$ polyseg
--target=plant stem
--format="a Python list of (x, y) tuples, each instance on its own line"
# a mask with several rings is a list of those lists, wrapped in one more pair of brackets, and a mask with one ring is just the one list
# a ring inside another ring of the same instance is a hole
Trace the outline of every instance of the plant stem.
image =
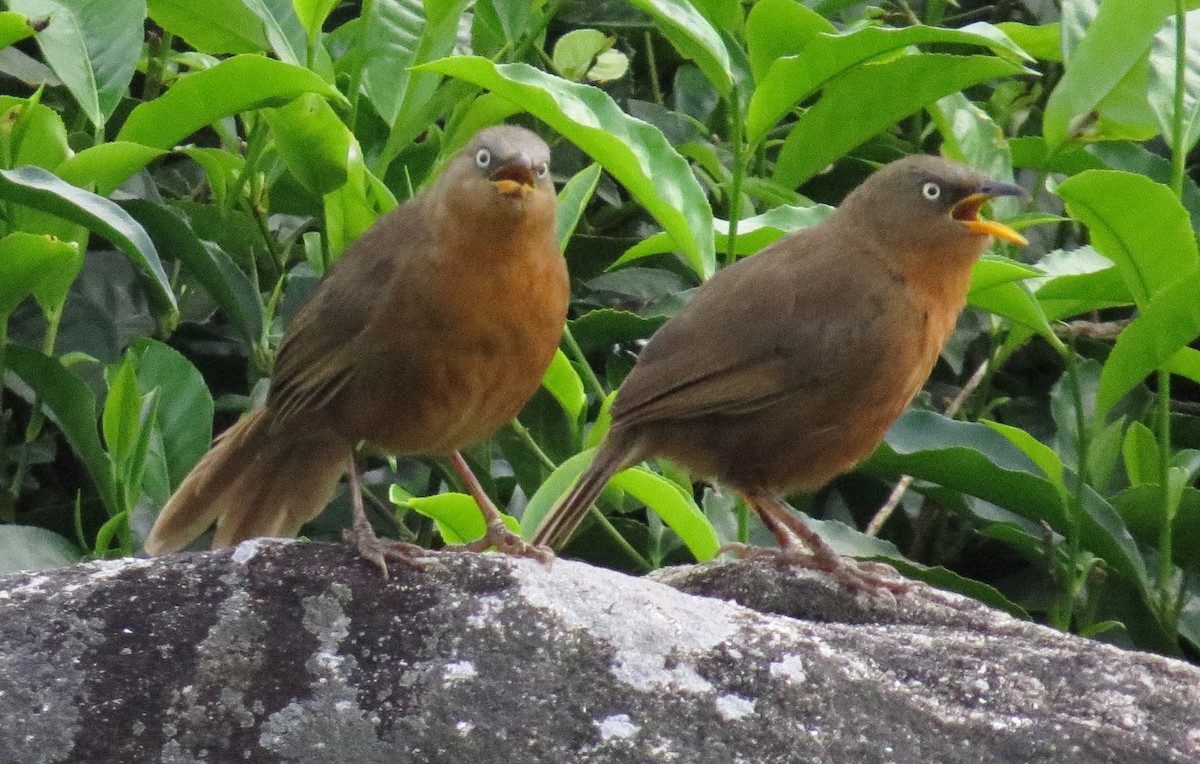
[(739, 97), (735, 85), (729, 101), (730, 119), (730, 141), (733, 154), (733, 163), (728, 205), (729, 213), (725, 265), (732, 264), (736, 259), (737, 232), (741, 209), (740, 205), (741, 189), (745, 173), (748, 150), (743, 144), (743, 128)]
[(656, 58), (654, 54), (652, 37), (650, 31), (644, 32), (644, 43), (646, 48), (647, 62), (649, 70), (651, 88), (655, 103), (661, 106), (665, 106), (665, 99), (659, 81), (659, 75)]
[(526, 427), (520, 422), (518, 418), (514, 418), (509, 424), (518, 436), (535, 455), (543, 465), (552, 471), (558, 466), (543, 450)]
[(355, 130), (360, 98), (361, 82), (366, 63), (366, 55), (367, 41), (373, 14), (374, 0), (363, 0), (360, 15), (362, 25), (357, 43), (358, 51), (358, 60), (350, 73), (350, 78), (347, 87), (347, 95), (350, 105), (347, 124), (351, 132)]
[(636, 551), (603, 513), (593, 506), (590, 510), (595, 520), (612, 538), (620, 549), (632, 558), (643, 570), (648, 572), (654, 568), (648, 560)]
[(582, 350), (573, 336), (569, 326), (564, 326), (562, 338), (568, 352), (577, 363), (584, 371), (584, 380), (592, 389), (599, 399), (603, 400), (607, 395), (605, 388), (588, 363)]

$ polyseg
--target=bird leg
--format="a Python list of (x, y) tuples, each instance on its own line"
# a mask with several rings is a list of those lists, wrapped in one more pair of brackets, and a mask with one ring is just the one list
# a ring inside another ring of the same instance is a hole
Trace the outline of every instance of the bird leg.
[[(786, 504), (770, 493), (743, 493), (744, 498), (776, 538), (780, 546), (779, 550), (753, 549), (744, 545), (729, 545), (729, 550), (743, 557), (774, 556), (783, 562), (805, 568), (827, 572), (837, 581), (850, 588), (869, 592), (885, 590), (895, 593), (905, 592), (912, 587), (913, 583), (874, 575), (861, 566), (838, 555), (834, 549), (796, 516)], [(809, 550), (801, 550), (797, 537)]]
[(416, 544), (395, 540), (381, 541), (374, 531), (366, 515), (363, 500), (364, 493), (352, 449), (348, 459), (348, 480), (353, 519), (352, 528), (343, 531), (343, 540), (347, 543), (352, 544), (363, 558), (379, 567), (386, 579), (389, 574), (386, 560), (390, 558), (420, 569), (429, 568), (428, 550)]
[(531, 545), (512, 531), (504, 524), (501, 514), (489, 497), (459, 451), (455, 451), (451, 458), (452, 463), (463, 479), (469, 492), (476, 502), (485, 521), (487, 529), (483, 537), (475, 541), (462, 545), (453, 545), (446, 548), (464, 549), (468, 551), (481, 552), (493, 547), (504, 553), (533, 558), (546, 564), (554, 559), (554, 553), (547, 547)]

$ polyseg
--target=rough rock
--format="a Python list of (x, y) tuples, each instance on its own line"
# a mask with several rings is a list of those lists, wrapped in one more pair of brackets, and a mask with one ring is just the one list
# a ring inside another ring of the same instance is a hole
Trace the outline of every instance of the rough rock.
[(747, 762), (1200, 762), (1200, 670), (1185, 664), (1064, 635), (922, 586), (897, 597), (850, 593), (814, 574), (759, 562), (694, 565), (643, 580), (561, 559), (551, 566), (492, 554), (436, 553), (419, 566), (396, 565), (389, 580), (341, 545), (251, 541), (229, 551), (95, 563), (0, 580), (0, 761), (27, 764), (47, 762), (467, 762), (678, 762), (688, 764)]

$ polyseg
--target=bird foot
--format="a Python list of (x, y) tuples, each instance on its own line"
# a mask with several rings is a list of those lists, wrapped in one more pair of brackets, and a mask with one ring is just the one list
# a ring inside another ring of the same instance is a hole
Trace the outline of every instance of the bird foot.
[(555, 558), (553, 551), (548, 547), (540, 545), (531, 545), (501, 523), (495, 525), (489, 524), (487, 531), (484, 536), (477, 540), (461, 545), (448, 545), (444, 550), (459, 550), (475, 552), (483, 552), (489, 549), (493, 548), (502, 553), (534, 559), (544, 564), (550, 564)]
[(343, 530), (343, 541), (357, 550), (360, 556), (380, 569), (385, 579), (389, 574), (382, 543), (368, 525), (364, 527), (356, 522), (352, 528)]
[(826, 573), (842, 585), (853, 590), (874, 594), (882, 590), (896, 594), (905, 593), (915, 586), (914, 582), (891, 576), (897, 572), (890, 566), (874, 562), (860, 563), (833, 553), (831, 549), (823, 549), (811, 554), (797, 545), (780, 548), (767, 548), (732, 542), (718, 549), (717, 554), (728, 552), (741, 559), (749, 560), (768, 558), (780, 564), (794, 566)]

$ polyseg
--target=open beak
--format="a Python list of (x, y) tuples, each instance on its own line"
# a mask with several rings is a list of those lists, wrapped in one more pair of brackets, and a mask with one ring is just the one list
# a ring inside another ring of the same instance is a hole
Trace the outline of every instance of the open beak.
[(529, 195), (535, 188), (536, 180), (529, 157), (522, 153), (510, 159), (499, 166), (493, 171), (489, 178), (501, 195), (516, 199), (522, 199)]
[(991, 181), (984, 184), (978, 192), (967, 197), (958, 203), (951, 211), (951, 216), (965, 227), (969, 232), (980, 235), (988, 235), (1009, 241), (1020, 246), (1025, 246), (1029, 243), (1022, 235), (1011, 228), (999, 222), (979, 218), (979, 210), (985, 203), (998, 196), (1027, 196), (1025, 190), (1015, 185)]

